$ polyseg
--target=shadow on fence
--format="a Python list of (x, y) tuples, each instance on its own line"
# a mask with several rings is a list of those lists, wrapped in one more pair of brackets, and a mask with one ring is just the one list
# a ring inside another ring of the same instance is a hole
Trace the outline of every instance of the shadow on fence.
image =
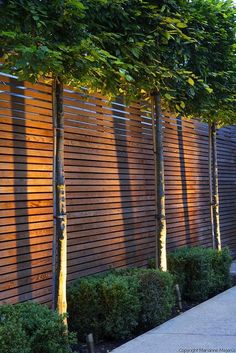
[[(13, 144), (14, 154), (13, 159), (14, 171), (13, 182), (14, 184), (13, 191), (15, 198), (15, 225), (16, 247), (17, 280), (18, 284), (17, 288), (18, 294), (18, 301), (23, 301), (24, 299), (26, 287), (27, 287), (27, 298), (28, 300), (32, 299), (32, 290), (31, 277), (32, 273), (31, 268), (30, 229), (29, 231), (28, 206), (28, 189), (27, 185), (28, 181), (28, 168), (26, 138), (27, 131), (26, 130), (25, 98), (22, 97), (24, 90), (21, 90), (21, 96), (16, 98), (16, 95), (19, 95), (19, 91), (17, 90), (15, 80), (11, 78), (10, 82), (11, 104), (11, 116), (13, 117), (17, 116), (17, 111), (21, 110), (21, 116), (20, 121), (23, 123), (20, 126), (20, 148), (23, 152), (19, 155), (19, 132), (15, 130), (18, 129), (17, 125), (13, 124)], [(21, 86), (25, 86), (23, 82), (16, 83)], [(22, 221), (19, 220), (21, 216)], [(19, 161), (19, 157), (20, 155), (20, 164)]]

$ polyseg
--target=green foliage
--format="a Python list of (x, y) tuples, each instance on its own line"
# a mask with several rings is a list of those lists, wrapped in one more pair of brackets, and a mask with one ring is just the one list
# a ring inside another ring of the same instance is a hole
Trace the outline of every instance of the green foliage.
[(172, 308), (174, 304), (173, 283), (173, 278), (169, 273), (165, 273), (155, 270), (135, 269), (116, 271), (111, 271), (103, 276), (93, 276), (81, 279), (69, 287), (68, 292), (69, 327), (78, 332), (78, 336), (81, 340), (85, 340), (86, 334), (92, 332), (98, 340), (100, 338), (121, 339), (128, 338), (141, 330), (151, 328), (163, 322), (170, 316)]
[[(88, 28), (89, 14), (82, 1), (76, 0), (62, 0), (42, 1), (20, 0), (16, 1), (10, 0), (6, 0), (0, 7), (0, 14), (1, 18), (0, 27), (0, 56), (3, 60), (3, 65), (1, 70), (16, 75), (23, 80), (36, 81), (40, 78), (46, 78), (59, 77), (61, 82), (79, 87), (84, 86), (103, 89), (108, 86), (111, 79), (117, 75), (120, 76), (118, 72), (120, 67), (116, 62), (116, 58), (111, 55), (96, 43), (95, 37), (90, 33)], [(96, 0), (97, 5), (105, 2), (102, 0)], [(108, 93), (109, 88), (105, 89)]]
[(155, 258), (149, 258), (148, 260), (147, 267), (150, 269), (155, 269), (156, 267), (156, 263)]
[[(228, 124), (235, 124), (236, 120), (236, 47), (235, 43), (236, 27), (235, 23), (236, 8), (235, 3), (231, 0), (193, 0), (188, 3), (185, 17), (188, 23), (188, 27), (182, 31), (196, 40), (186, 47), (185, 56), (185, 66), (186, 70), (190, 70), (198, 77), (202, 79), (203, 84), (208, 86), (206, 88), (207, 92), (198, 89), (193, 92), (193, 99), (186, 102), (186, 110), (190, 116), (196, 116), (206, 121), (216, 121), (220, 126)], [(191, 86), (188, 90), (192, 90)]]
[(175, 302), (174, 284), (172, 275), (167, 272), (162, 272), (158, 270), (152, 269), (145, 269), (143, 270), (139, 270), (136, 275), (138, 279), (139, 287), (139, 296), (141, 305), (141, 309), (139, 323), (139, 327), (146, 330), (150, 329), (162, 323), (170, 318)]
[[(0, 8), (1, 22), (0, 29), (1, 56), (3, 56), (4, 62), (4, 69), (16, 74), (22, 79), (33, 80), (37, 80), (38, 77), (50, 75), (54, 73), (63, 77), (67, 70), (71, 72), (70, 66), (72, 61), (76, 61), (77, 54), (80, 56), (81, 47), (88, 39), (84, 32), (84, 28), (82, 20), (84, 17), (84, 7), (80, 1), (63, 0), (46, 2), (25, 0), (13, 1), (4, 1)], [(82, 60), (79, 63), (82, 69)]]
[(91, 276), (89, 277), (82, 278), (77, 282), (73, 283), (68, 289), (67, 293), (68, 309), (69, 318), (68, 322), (70, 331), (78, 332), (78, 337), (84, 341), (86, 340), (86, 335), (92, 332), (95, 338), (101, 337), (103, 333), (101, 318), (103, 317), (103, 307), (101, 302), (100, 293), (100, 284), (101, 280), (100, 277)]
[[(139, 330), (147, 330), (156, 326), (167, 320), (170, 316), (173, 308), (175, 304), (175, 300), (174, 285), (173, 276), (168, 272), (163, 272), (159, 270), (155, 269), (155, 267), (149, 267), (149, 269), (133, 268), (124, 269), (120, 270), (115, 270), (113, 273), (119, 276), (130, 276), (132, 280), (138, 282), (138, 292), (140, 304), (141, 306), (139, 316)], [(156, 261), (152, 261), (152, 265)]]
[(18, 318), (14, 315), (6, 313), (3, 317), (3, 311), (1, 308), (0, 315), (1, 319), (0, 330), (0, 353), (30, 353), (31, 351), (30, 343), (27, 336), (24, 331), (22, 323), (18, 322)]
[(130, 337), (138, 323), (138, 315), (140, 306), (138, 293), (138, 289), (137, 282), (128, 276), (118, 276), (110, 274), (104, 278), (101, 283), (101, 300), (103, 305), (104, 323), (104, 327), (103, 327), (105, 336), (112, 338), (118, 339), (122, 339)]
[(118, 276), (113, 274), (109, 274), (105, 276), (92, 276), (80, 279), (78, 282), (69, 287), (68, 292), (69, 327), (78, 332), (78, 336), (81, 340), (85, 340), (87, 334), (92, 332), (97, 339), (105, 337), (121, 339), (129, 337), (132, 333), (134, 328), (137, 324), (139, 308), (139, 303), (137, 293), (137, 288), (135, 282), (132, 282), (129, 277), (123, 276)]
[(0, 353), (69, 353), (69, 341), (73, 337), (67, 335), (66, 328), (61, 317), (56, 313), (51, 311), (48, 307), (38, 304), (30, 302), (13, 305), (4, 305), (0, 306)]
[(157, 90), (161, 93), (163, 107), (188, 116), (196, 116), (206, 120), (216, 120), (221, 124), (235, 122), (235, 7), (231, 0), (198, 0), (188, 1), (168, 0), (156, 2), (149, 0), (53, 0), (49, 2), (24, 0), (6, 0), (0, 7), (0, 54), (4, 61), (3, 70), (17, 75), (22, 79), (34, 81), (41, 77), (59, 76), (61, 81), (78, 87), (85, 86), (92, 90), (115, 96), (121, 94), (130, 98), (149, 97), (151, 91)]
[(190, 69), (186, 70), (184, 66), (187, 47), (193, 40), (183, 32), (188, 24), (183, 14), (183, 6), (178, 0), (167, 0), (163, 2), (159, 2), (136, 0), (55, 0), (48, 2), (24, 0), (7, 0), (0, 7), (1, 22), (0, 27), (0, 39), (1, 55), (4, 61), (3, 70), (17, 75), (22, 79), (34, 81), (41, 77), (59, 76), (61, 81), (79, 87), (86, 86), (90, 89), (115, 96), (121, 94), (132, 99), (150, 95), (150, 91), (157, 89), (161, 94), (165, 108), (170, 106), (172, 110), (182, 111), (186, 100), (192, 97), (195, 89), (207, 90), (208, 86), (201, 81)]
[[(92, 33), (102, 47), (112, 55), (117, 57), (117, 63), (122, 63), (122, 69), (119, 70), (120, 76), (119, 82), (112, 81), (123, 95), (134, 97), (149, 95), (151, 91), (158, 90), (161, 94), (164, 107), (168, 107), (175, 111), (183, 111), (184, 100), (192, 97), (192, 93), (197, 89), (202, 89), (206, 91), (207, 85), (203, 85), (202, 81), (191, 71), (184, 68), (186, 47), (194, 40), (182, 32), (187, 26), (187, 22), (184, 16), (185, 7), (180, 2), (173, 0), (167, 0), (163, 2), (132, 0), (105, 1), (97, 4), (96, 0), (85, 2), (85, 6), (89, 8), (90, 20), (88, 25), (90, 33)], [(191, 84), (191, 90), (188, 89)], [(103, 16), (99, 16), (102, 12)]]
[(221, 251), (198, 247), (193, 247), (189, 248), (181, 248), (176, 250), (168, 255), (168, 269), (174, 276), (175, 280), (180, 286), (183, 298), (192, 302), (201, 302), (221, 292), (230, 287), (230, 275), (229, 271), (232, 260), (228, 249), (226, 248)]
[(230, 267), (232, 262), (232, 258), (230, 255), (230, 253), (228, 248), (224, 248), (222, 251), (218, 252), (219, 251), (215, 251), (212, 255), (212, 267), (214, 271), (214, 277), (212, 280), (212, 284), (211, 295), (215, 295), (224, 290), (231, 287), (232, 284), (230, 274)]

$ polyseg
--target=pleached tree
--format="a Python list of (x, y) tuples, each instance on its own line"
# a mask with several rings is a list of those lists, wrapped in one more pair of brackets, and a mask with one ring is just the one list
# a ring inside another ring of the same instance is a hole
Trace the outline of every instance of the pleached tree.
[(16, 1), (9, 0), (0, 4), (0, 57), (2, 62), (1, 71), (15, 75), (20, 79), (35, 82), (40, 79), (52, 84), (53, 106), (54, 146), (54, 206), (55, 232), (53, 244), (53, 307), (57, 309), (61, 315), (67, 312), (66, 295), (67, 265), (67, 229), (66, 198), (64, 168), (64, 121), (63, 98), (63, 84), (74, 85), (79, 89), (85, 86), (108, 93), (116, 88), (115, 82), (119, 82), (122, 62), (101, 47), (95, 37), (89, 32), (87, 23), (88, 19), (87, 9), (80, 0), (63, 0), (41, 1), (20, 0)]
[(192, 117), (196, 117), (209, 124), (209, 174), (211, 213), (212, 233), (212, 243), (214, 248), (221, 249), (220, 221), (219, 208), (219, 194), (218, 177), (217, 154), (217, 128), (232, 124), (236, 124), (236, 49), (235, 45), (236, 25), (235, 20), (236, 8), (233, 1), (229, 0), (192, 0), (188, 5), (186, 12), (186, 17), (188, 22), (188, 26), (185, 31), (186, 35), (195, 38), (195, 42), (189, 45), (186, 55), (185, 66), (187, 70), (191, 68), (195, 75), (203, 78), (203, 84), (207, 84), (208, 96), (202, 90), (195, 90), (193, 99), (186, 101), (186, 111), (188, 116)]
[(167, 109), (178, 114), (185, 110), (185, 102), (189, 99), (191, 100), (198, 90), (204, 95), (208, 95), (210, 91), (208, 85), (204, 83), (201, 77), (192, 72), (191, 68), (185, 68), (185, 61), (189, 51), (188, 46), (196, 40), (185, 33), (188, 23), (186, 15), (186, 3), (177, 1), (143, 1), (137, 0), (105, 2), (96, 7), (94, 0), (85, 2), (88, 7), (91, 20), (89, 24), (89, 31), (94, 34), (100, 46), (123, 62), (123, 67), (120, 71), (121, 79), (118, 86), (119, 93), (130, 99), (149, 99), (152, 104), (154, 135), (156, 212), (156, 265), (163, 270), (167, 270), (166, 251), (166, 240), (167, 234), (165, 214), (165, 200), (164, 167), (162, 133), (163, 129), (162, 122), (162, 110)]

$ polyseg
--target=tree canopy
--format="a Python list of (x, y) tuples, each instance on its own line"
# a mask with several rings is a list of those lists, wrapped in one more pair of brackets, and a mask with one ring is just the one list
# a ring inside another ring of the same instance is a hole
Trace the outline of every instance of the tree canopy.
[(216, 121), (218, 125), (235, 124), (236, 120), (236, 42), (235, 44), (236, 28), (235, 18), (236, 12), (236, 8), (232, 0), (193, 0), (188, 3), (186, 18), (188, 25), (185, 31), (186, 35), (193, 37), (195, 41), (189, 44), (185, 53), (185, 66), (187, 70), (191, 69), (196, 76), (202, 78), (204, 85), (207, 84), (207, 89), (210, 94), (206, 95), (203, 90), (192, 90), (193, 99), (186, 101), (186, 113), (191, 116), (197, 117), (206, 121)]
[(235, 118), (235, 9), (231, 0), (163, 0), (158, 2), (151, 0), (55, 0), (50, 1), (6, 0), (0, 7), (1, 22), (0, 27), (0, 53), (4, 63), (3, 70), (14, 73), (22, 79), (34, 81), (41, 77), (59, 76), (63, 82), (79, 87), (85, 87), (115, 96), (123, 95), (131, 99), (149, 96), (151, 91), (156, 90), (160, 93), (164, 107), (188, 116), (197, 116), (203, 119), (215, 119), (230, 122)]
[[(89, 30), (95, 37), (99, 46), (114, 56), (116, 56), (118, 61), (123, 63), (120, 72), (123, 79), (119, 83), (115, 83), (121, 94), (133, 97), (141, 97), (150, 94), (151, 91), (156, 90), (161, 94), (163, 103), (172, 110), (182, 110), (185, 106), (184, 101), (192, 97), (192, 91), (198, 88), (207, 93), (207, 87), (191, 70), (184, 67), (184, 62), (188, 45), (195, 40), (189, 36), (185, 34), (183, 30), (187, 27), (187, 21), (185, 17), (186, 11), (184, 6), (176, 0), (169, 0), (157, 2), (153, 1), (129, 0), (104, 1), (95, 5), (96, 0), (85, 2), (90, 16)], [(191, 91), (187, 88), (192, 87)]]
[(36, 80), (40, 77), (55, 75), (59, 76), (65, 82), (100, 90), (104, 93), (121, 94), (134, 98), (149, 94), (151, 90), (157, 89), (161, 94), (164, 100), (172, 109), (184, 107), (184, 99), (191, 98), (191, 92), (187, 88), (192, 85), (193, 81), (201, 85), (196, 75), (190, 70), (183, 67), (185, 49), (193, 40), (182, 31), (188, 25), (183, 15), (182, 6), (177, 0), (166, 0), (157, 4), (153, 1), (131, 0), (53, 0), (49, 2), (22, 0), (15, 1), (7, 0), (0, 8), (1, 21), (0, 30), (1, 55), (4, 61), (3, 69), (16, 74), (22, 79)]
[[(0, 29), (0, 55), (3, 60), (3, 65), (2, 70), (15, 74), (21, 79), (35, 81), (40, 78), (56, 76), (60, 77), (61, 81), (68, 84), (94, 86), (107, 86), (111, 77), (117, 75), (117, 65), (116, 58), (111, 55), (100, 46), (96, 45), (95, 37), (89, 32), (87, 23), (89, 15), (83, 1), (75, 0), (59, 0), (45, 1), (19, 0), (15, 1), (9, 0), (3, 3), (0, 7), (0, 14), (1, 18)], [(98, 0), (96, 5), (104, 1)]]

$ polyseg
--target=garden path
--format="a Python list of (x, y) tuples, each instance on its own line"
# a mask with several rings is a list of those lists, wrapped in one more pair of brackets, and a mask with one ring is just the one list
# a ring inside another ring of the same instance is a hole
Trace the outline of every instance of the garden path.
[[(192, 353), (214, 352), (219, 353), (236, 353), (236, 286), (212, 298), (168, 321), (154, 329), (144, 334), (113, 350), (112, 353)], [(234, 270), (236, 271), (236, 262)]]

